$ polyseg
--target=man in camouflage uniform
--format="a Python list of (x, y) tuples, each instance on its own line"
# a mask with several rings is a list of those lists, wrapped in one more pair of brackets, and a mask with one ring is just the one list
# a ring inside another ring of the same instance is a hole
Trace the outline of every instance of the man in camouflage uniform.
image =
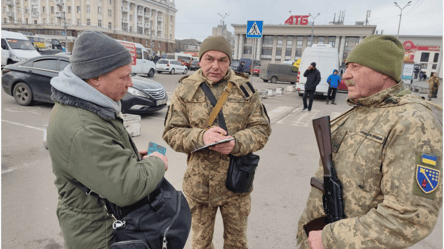
[[(429, 235), (435, 226), (442, 203), (441, 165), (442, 161), (442, 126), (433, 113), (429, 104), (417, 96), (411, 94), (401, 81), (401, 71), (404, 52), (402, 44), (393, 36), (369, 36), (352, 50), (346, 61), (347, 70), (343, 76), (349, 88), (349, 97), (347, 101), (353, 108), (332, 121), (331, 131), (332, 137), (333, 162), (342, 185), (346, 218), (327, 225), (321, 230), (310, 232), (307, 239), (303, 226), (314, 219), (325, 216), (322, 203), (322, 192), (316, 188), (312, 188), (306, 207), (299, 221), (297, 237), (298, 244), (303, 248), (403, 248), (411, 246)], [(315, 174), (319, 179), (324, 175), (321, 165)]]
[[(187, 153), (188, 157), (188, 166), (184, 176), (183, 189), (192, 212), (192, 248), (214, 248), (212, 242), (216, 214), (219, 207), (224, 223), (224, 249), (248, 248), (246, 235), (247, 223), (251, 202), (250, 193), (237, 194), (227, 190), (225, 183), (230, 160), (228, 155), (241, 156), (260, 150), (264, 147), (271, 133), (271, 129), (268, 116), (257, 92), (248, 82), (248, 77), (243, 74), (238, 74), (230, 70), (231, 56), (232, 52), (230, 46), (223, 37), (210, 37), (204, 41), (199, 51), (200, 69), (190, 76), (183, 77), (172, 98), (170, 107), (166, 117), (163, 138), (175, 151)], [(219, 122), (215, 121), (210, 129), (206, 130), (206, 125), (213, 107), (200, 86), (204, 82), (208, 85), (215, 98), (219, 99), (229, 81), (234, 85), (221, 111), (225, 120), (227, 131), (219, 127)], [(201, 151), (190, 153), (196, 148), (230, 137), (236, 138), (232, 141)]]

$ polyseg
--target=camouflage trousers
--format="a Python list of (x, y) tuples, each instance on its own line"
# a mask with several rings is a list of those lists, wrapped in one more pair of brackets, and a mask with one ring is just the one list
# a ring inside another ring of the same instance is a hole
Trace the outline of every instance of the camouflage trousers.
[(197, 202), (188, 197), (186, 197), (192, 213), (191, 240), (192, 249), (213, 249), (215, 248), (212, 242), (213, 238), (214, 228), (217, 210), (219, 209), (223, 220), (224, 230), (223, 239), (224, 237), (224, 249), (247, 249), (247, 231), (248, 215), (250, 214), (251, 206), (251, 199), (250, 194), (232, 198), (221, 206), (211, 207), (207, 204)]

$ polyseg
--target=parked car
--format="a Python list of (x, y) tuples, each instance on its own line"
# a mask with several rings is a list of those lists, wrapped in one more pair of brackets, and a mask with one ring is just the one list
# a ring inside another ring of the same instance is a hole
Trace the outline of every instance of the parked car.
[[(14, 97), (17, 103), (24, 106), (31, 105), (36, 101), (50, 103), (54, 103), (51, 99), (51, 89), (50, 80), (59, 74), (59, 72), (69, 65), (69, 60), (70, 56), (66, 55), (47, 55), (37, 57), (6, 66), (2, 71), (2, 88), (8, 94)], [(168, 98), (164, 87), (159, 83), (149, 79), (145, 79), (133, 77), (133, 87), (130, 87), (122, 100), (122, 112), (127, 113), (147, 113), (159, 110), (165, 108)]]
[(186, 74), (188, 70), (188, 68), (187, 67), (182, 65), (181, 62), (177, 61), (178, 60), (165, 59), (161, 59), (157, 62), (156, 67), (156, 69), (158, 73), (167, 72), (171, 74), (180, 73)]
[(252, 67), (254, 68), (256, 66), (261, 66), (261, 64), (259, 60), (254, 60), (254, 62), (253, 63), (252, 59), (246, 58), (240, 58), (240, 62), (245, 62), (244, 67), (244, 72), (250, 74), (250, 71)]
[(342, 79), (342, 75), (341, 77), (341, 80), (337, 90), (339, 92), (348, 92), (348, 88), (346, 84), (345, 85), (345, 81), (346, 80)]
[(298, 68), (294, 66), (285, 64), (280, 64), (272, 63), (268, 65), (266, 70), (261, 70), (259, 77), (265, 82), (272, 81), (270, 82), (275, 83), (278, 81), (285, 82), (289, 82), (293, 84), (297, 81), (298, 73)]
[(254, 75), (259, 76), (260, 74), (260, 70), (261, 72), (260, 67), (261, 66), (255, 66), (253, 69), (253, 77)]
[(191, 63), (190, 68), (190, 70), (197, 70), (201, 68), (200, 65), (199, 61), (194, 61), (194, 59)]

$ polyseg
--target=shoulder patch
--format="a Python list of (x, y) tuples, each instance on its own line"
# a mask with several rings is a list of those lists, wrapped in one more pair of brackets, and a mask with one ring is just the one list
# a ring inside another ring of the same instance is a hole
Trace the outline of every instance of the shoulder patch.
[(179, 79), (179, 83), (183, 82), (181, 81), (189, 77), (191, 75), (187, 75), (185, 76), (184, 76)]
[(419, 152), (418, 152), (416, 156), (416, 167), (415, 172), (414, 179), (416, 183), (413, 187), (413, 194), (419, 196), (430, 199), (434, 199), (436, 194), (435, 190), (437, 190), (439, 186), (441, 177), (440, 172), (440, 156)]

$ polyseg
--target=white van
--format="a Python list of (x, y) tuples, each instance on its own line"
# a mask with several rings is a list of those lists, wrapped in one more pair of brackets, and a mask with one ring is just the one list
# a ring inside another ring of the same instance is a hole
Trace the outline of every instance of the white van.
[(129, 50), (133, 57), (132, 68), (132, 73), (139, 74), (147, 74), (149, 78), (150, 77), (153, 77), (156, 72), (155, 64), (153, 61), (153, 57), (152, 57), (150, 52), (142, 45), (138, 43), (128, 42), (129, 41), (116, 40), (124, 46)]
[(299, 68), (298, 77), (298, 81), (296, 85), (296, 89), (299, 93), (300, 96), (302, 96), (305, 89), (305, 85), (307, 78), (303, 76), (304, 73), (308, 68), (312, 62), (316, 62), (316, 68), (320, 71), (321, 77), (321, 82), (317, 85), (316, 90), (316, 95), (327, 95), (329, 85), (326, 80), (332, 73), (334, 69), (338, 69), (339, 65), (338, 56), (338, 51), (329, 44), (315, 44), (311, 47), (307, 47), (304, 51), (301, 58), (301, 63)]
[(41, 55), (34, 47), (27, 37), (20, 33), (1, 30), (1, 46), (2, 52), (1, 50), (2, 55), (1, 66), (5, 66), (5, 65), (14, 63)]

